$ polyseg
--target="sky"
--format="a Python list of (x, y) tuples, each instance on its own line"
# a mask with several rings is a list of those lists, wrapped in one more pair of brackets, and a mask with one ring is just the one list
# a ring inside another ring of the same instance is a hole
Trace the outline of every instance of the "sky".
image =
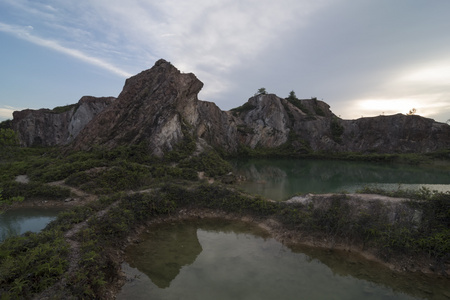
[(284, 98), (293, 90), (299, 99), (315, 97), (326, 102), (334, 113), (344, 119), (407, 113), (415, 107), (416, 114), (443, 122), (450, 120), (450, 0), (183, 0), (0, 0), (0, 121), (11, 119), (13, 110), (48, 108), (76, 103), (83, 96), (118, 96), (127, 78), (152, 67), (158, 59), (163, 58), (185, 73), (193, 73), (205, 84), (198, 99), (216, 103), (223, 111), (242, 105), (261, 88)]

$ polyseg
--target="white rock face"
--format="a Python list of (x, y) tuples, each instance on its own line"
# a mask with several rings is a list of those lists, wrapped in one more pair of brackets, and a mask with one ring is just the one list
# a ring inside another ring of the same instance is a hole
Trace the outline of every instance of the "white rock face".
[(105, 97), (99, 98), (87, 96), (81, 98), (77, 104), (69, 106), (63, 111), (45, 109), (35, 110), (29, 110), (17, 111), (13, 113), (13, 128), (18, 134), (20, 142), (24, 146), (31, 146), (36, 145), (45, 146), (64, 145), (70, 143), (93, 118), (111, 103), (116, 98), (110, 97)]
[[(71, 116), (68, 128), (68, 136), (66, 142), (63, 144), (67, 144), (73, 141), (80, 132), (92, 119), (106, 107), (110, 104), (107, 102), (111, 102), (116, 98), (100, 98), (88, 97), (84, 97), (78, 102), (79, 106), (75, 110)], [(105, 100), (107, 101), (99, 101), (99, 99)]]

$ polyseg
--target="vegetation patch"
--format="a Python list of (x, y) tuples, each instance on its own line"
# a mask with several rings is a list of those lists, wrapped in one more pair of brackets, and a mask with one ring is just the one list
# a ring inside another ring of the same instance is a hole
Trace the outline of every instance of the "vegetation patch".
[[(436, 273), (443, 271), (450, 258), (450, 193), (439, 193), (424, 189), (418, 192), (404, 191), (387, 192), (367, 189), (363, 191), (411, 199), (405, 203), (410, 209), (420, 212), (420, 218), (414, 218), (407, 214), (398, 214), (393, 222), (387, 217), (386, 208), (381, 202), (370, 202), (368, 210), (357, 212), (346, 194), (333, 195), (325, 204), (272, 202), (258, 196), (246, 195), (230, 187), (217, 184), (208, 184), (197, 179), (197, 172), (204, 171), (208, 176), (217, 178), (231, 171), (230, 165), (214, 150), (195, 156), (191, 138), (187, 134), (184, 146), (176, 149), (170, 157), (158, 158), (149, 155), (145, 144), (128, 147), (120, 147), (110, 151), (95, 148), (88, 152), (62, 153), (50, 148), (20, 149), (11, 156), (2, 156), (1, 166), (4, 171), (1, 178), (2, 198), (19, 197), (52, 197), (63, 200), (70, 191), (47, 185), (47, 181), (60, 180), (86, 191), (104, 195), (98, 200), (62, 213), (40, 233), (27, 233), (22, 236), (9, 238), (0, 244), (0, 294), (2, 299), (31, 298), (52, 287), (53, 298), (68, 298), (91, 299), (105, 298), (109, 285), (118, 279), (117, 251), (126, 245), (128, 236), (147, 222), (157, 218), (170, 216), (184, 210), (200, 210), (205, 209), (229, 213), (239, 216), (250, 216), (257, 221), (271, 219), (282, 225), (283, 231), (288, 230), (296, 234), (364, 246), (368, 249), (377, 249), (379, 257), (389, 261), (399, 257), (419, 258), (425, 257), (431, 261)], [(249, 155), (288, 155), (293, 152), (289, 142), (270, 153), (259, 149), (247, 149)], [(28, 174), (32, 181), (26, 184), (14, 182), (14, 177), (21, 174)], [(78, 229), (70, 242), (77, 244), (77, 257), (73, 254), (74, 248), (68, 244), (67, 234)], [(76, 257), (73, 269), (71, 257)], [(309, 149), (305, 143), (305, 153)]]
[(332, 137), (333, 140), (338, 143), (342, 143), (342, 141), (341, 137), (344, 131), (344, 128), (340, 123), (338, 118), (334, 117), (331, 121), (330, 126)]
[(247, 102), (242, 105), (238, 107), (234, 108), (230, 110), (233, 114), (233, 115), (237, 116), (238, 114), (245, 113), (252, 110), (256, 108), (257, 107), (248, 102)]
[(48, 288), (57, 282), (67, 270), (68, 264), (67, 256), (69, 251), (68, 246), (64, 239), (61, 231), (55, 230), (47, 230), (38, 234), (32, 233), (25, 234), (24, 236), (8, 239), (0, 244), (0, 291), (1, 299), (19, 299), (30, 298)]
[(58, 114), (70, 111), (71, 110), (74, 108), (76, 109), (78, 106), (78, 104), (69, 104), (71, 105), (59, 106), (58, 106), (52, 109), (51, 112), (57, 114)]

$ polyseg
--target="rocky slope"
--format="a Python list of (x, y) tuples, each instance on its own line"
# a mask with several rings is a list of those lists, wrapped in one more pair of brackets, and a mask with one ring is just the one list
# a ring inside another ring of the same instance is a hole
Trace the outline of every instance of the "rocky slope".
[(103, 97), (99, 98), (88, 96), (83, 96), (77, 104), (56, 108), (52, 110), (47, 109), (15, 111), (13, 114), (13, 120), (12, 124), (14, 131), (18, 133), (19, 139), (22, 146), (44, 146), (65, 145), (73, 141), (79, 133), (97, 114), (114, 101), (115, 97)]
[[(161, 59), (151, 68), (126, 80), (123, 90), (115, 101), (106, 101), (103, 108), (96, 116), (82, 110), (80, 103), (78, 109), (56, 114), (46, 111), (23, 111), (14, 113), (14, 123), (23, 144), (28, 146), (39, 142), (44, 145), (64, 145), (74, 140), (72, 144), (74, 149), (88, 149), (94, 145), (100, 145), (106, 148), (112, 148), (122, 144), (134, 144), (146, 142), (151, 152), (159, 156), (172, 149), (181, 142), (194, 138), (199, 150), (209, 147), (220, 148), (230, 153), (237, 152), (241, 147), (254, 148), (288, 148), (291, 153), (306, 153), (311, 151), (385, 153), (427, 152), (450, 148), (450, 126), (446, 124), (418, 116), (393, 115), (353, 120), (342, 120), (332, 113), (327, 104), (314, 98), (301, 100), (294, 98), (283, 99), (272, 94), (257, 95), (250, 98), (243, 106), (227, 111), (222, 111), (213, 103), (199, 100), (197, 96), (203, 84), (194, 74), (183, 74), (167, 61)], [(87, 115), (84, 122), (73, 121), (76, 112)]]

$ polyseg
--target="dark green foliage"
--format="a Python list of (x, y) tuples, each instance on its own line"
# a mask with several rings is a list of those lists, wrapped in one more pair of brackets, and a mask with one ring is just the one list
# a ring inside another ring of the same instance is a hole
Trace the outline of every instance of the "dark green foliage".
[(197, 156), (192, 157), (188, 160), (184, 161), (179, 164), (180, 168), (185, 168), (194, 170), (199, 172), (204, 171), (207, 176), (211, 177), (215, 177), (223, 175), (231, 171), (232, 169), (231, 165), (226, 161), (219, 156), (216, 151), (211, 151), (205, 152)]
[(298, 100), (297, 96), (296, 95), (294, 90), (292, 90), (289, 94), (289, 96), (285, 99), (290, 100)]
[(144, 164), (149, 164), (159, 160), (150, 154), (148, 143), (143, 142), (136, 145), (119, 146), (111, 150), (106, 150), (99, 148), (94, 148), (93, 152), (96, 156), (104, 161), (109, 161), (124, 160), (137, 163)]
[(255, 95), (263, 95), (267, 94), (267, 92), (265, 88), (263, 86), (261, 89), (260, 87)]
[(0, 187), (3, 191), (3, 195), (5, 198), (22, 197), (26, 199), (31, 198), (43, 198), (49, 200), (62, 200), (70, 196), (70, 190), (66, 188), (58, 186), (53, 186), (45, 184), (38, 182), (31, 182), (27, 184), (22, 183), (14, 181), (8, 181), (0, 184)]
[(106, 276), (116, 271), (116, 270), (108, 256), (105, 252), (105, 248), (98, 241), (97, 232), (91, 228), (86, 228), (81, 230), (78, 237), (81, 244), (80, 255), (80, 259), (78, 263), (78, 267), (75, 274), (68, 278), (68, 284), (67, 289), (70, 289), (70, 294), (78, 299), (98, 299), (103, 292), (104, 286), (106, 283)]
[(0, 122), (0, 129), (12, 129), (12, 121), (13, 120), (10, 119)]
[(115, 192), (125, 190), (130, 190), (144, 186), (150, 181), (151, 177), (150, 168), (148, 167), (137, 164), (124, 161), (119, 161), (115, 166), (104, 168), (100, 168), (96, 170), (83, 171), (72, 174), (67, 178), (65, 182), (70, 185), (77, 186), (87, 191), (101, 194)]
[(382, 244), (383, 254), (387, 256), (393, 253), (405, 253), (409, 254), (420, 253), (426, 253), (431, 257), (441, 264), (450, 258), (450, 193), (433, 192), (426, 188), (423, 188), (418, 191), (406, 190), (386, 191), (366, 188), (360, 192), (384, 194), (388, 196), (412, 199), (406, 203), (417, 211), (423, 212), (419, 226), (413, 223), (402, 223), (393, 225), (379, 224), (372, 229), (375, 240), (377, 240)]
[(17, 135), (12, 129), (6, 128), (0, 128), (0, 147), (1, 151), (6, 151), (5, 147), (17, 145), (19, 141)]
[(252, 110), (256, 108), (257, 107), (248, 102), (247, 102), (242, 105), (236, 108), (231, 109), (231, 113), (232, 111), (234, 115), (236, 115), (241, 113), (245, 113)]
[(282, 208), (279, 212), (280, 220), (288, 226), (292, 226), (306, 232), (318, 232), (332, 237), (344, 235), (351, 227), (350, 219), (348, 217), (350, 208), (346, 200), (345, 194), (336, 194), (331, 200), (330, 208), (315, 208), (311, 205), (296, 204), (292, 205), (282, 205)]
[(167, 152), (164, 157), (165, 160), (169, 162), (178, 162), (189, 157), (194, 151), (196, 146), (195, 141), (193, 137), (189, 135), (186, 135), (181, 143), (177, 144), (175, 148), (171, 151)]
[(339, 143), (343, 142), (342, 141), (341, 137), (344, 131), (344, 128), (340, 123), (338, 118), (334, 117), (331, 121), (330, 125), (331, 135), (332, 133), (332, 138), (335, 142)]
[(217, 209), (222, 211), (238, 213), (251, 213), (260, 216), (267, 216), (275, 213), (279, 204), (275, 202), (269, 202), (260, 197), (250, 197), (239, 193), (219, 185), (215, 185), (205, 184), (189, 190), (178, 186), (170, 185), (166, 185), (161, 188), (161, 192), (165, 195), (165, 197), (174, 202), (179, 206), (198, 207), (202, 208)]
[(301, 100), (299, 100), (296, 96), (294, 91), (291, 91), (291, 92), (288, 98), (285, 99), (290, 102), (293, 105), (299, 109), (303, 112), (310, 116), (312, 116), (311, 112), (302, 104)]
[(60, 231), (52, 230), (54, 231), (45, 231), (38, 234), (30, 233), (20, 237), (10, 238), (0, 244), (0, 294), (3, 299), (19, 299), (29, 298), (33, 295), (38, 293), (53, 285), (64, 273), (67, 269), (68, 265), (67, 256), (68, 252), (68, 248)]
[(74, 225), (84, 221), (90, 217), (94, 211), (92, 208), (87, 205), (83, 206), (73, 208), (73, 209), (62, 212), (58, 215), (58, 218), (47, 225), (46, 230), (57, 229), (64, 231), (71, 229)]
[(69, 111), (73, 108), (77, 108), (78, 104), (69, 104), (71, 105), (59, 106), (58, 106), (52, 109), (51, 112), (56, 114), (63, 113)]

